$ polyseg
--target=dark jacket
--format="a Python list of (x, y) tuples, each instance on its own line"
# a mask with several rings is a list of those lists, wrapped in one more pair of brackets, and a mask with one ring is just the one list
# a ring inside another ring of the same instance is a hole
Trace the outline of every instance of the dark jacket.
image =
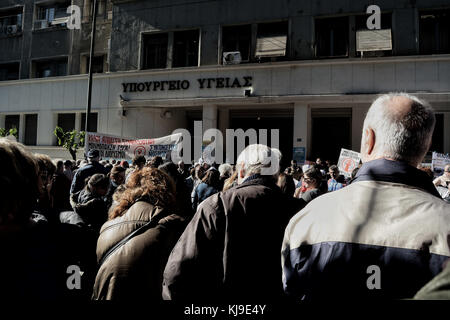
[(102, 197), (99, 197), (93, 194), (86, 188), (76, 193), (71, 195), (71, 203), (74, 210), (82, 219), (85, 223), (93, 229), (99, 232), (102, 225), (106, 222), (107, 218), (108, 210), (106, 203)]
[(194, 184), (194, 178), (191, 176), (190, 176), (184, 180), (185, 182), (186, 188), (188, 193), (191, 194), (193, 190)]
[(323, 194), (323, 192), (319, 189), (311, 189), (313, 190), (309, 190), (302, 194), (301, 198), (307, 203), (311, 202), (314, 199)]
[(303, 207), (305, 201), (284, 195), (272, 179), (261, 176), (253, 176), (234, 188), (213, 195), (201, 203), (196, 213), (170, 255), (164, 274), (163, 298), (186, 301), (205, 300), (219, 301), (220, 299), (239, 298), (251, 299), (279, 297), (282, 291), (281, 283), (280, 250), (284, 229), (290, 218)]
[(381, 159), (377, 159), (363, 164), (353, 182), (345, 188), (323, 195), (312, 201), (300, 212), (292, 218), (286, 230), (282, 248), (283, 280), (285, 291), (294, 298), (309, 300), (332, 299), (360, 299), (377, 298), (388, 299), (411, 298), (424, 285), (441, 271), (442, 264), (450, 255), (450, 206), (440, 198), (428, 177), (425, 173), (405, 163)]
[(218, 190), (212, 186), (205, 183), (206, 182), (201, 182), (195, 189), (193, 193), (192, 194), (192, 208), (194, 212), (196, 211), (199, 204), (207, 198), (214, 194), (218, 192)]
[(108, 209), (110, 208), (113, 202), (113, 197), (114, 193), (119, 185), (117, 185), (114, 181), (110, 180), (110, 183), (106, 194), (104, 198), (106, 205)]
[[(80, 228), (72, 225), (64, 224), (51, 225), (44, 222), (35, 223), (30, 220), (29, 224), (16, 229), (8, 230), (2, 228), (0, 234), (0, 252), (1, 256), (0, 271), (0, 298), (3, 305), (10, 300), (22, 303), (34, 303), (44, 300), (60, 300), (87, 299), (91, 296), (86, 294), (93, 285), (85, 281), (86, 275), (86, 248), (84, 244), (86, 236), (80, 232)], [(79, 266), (84, 273), (81, 279), (81, 290), (69, 290), (66, 284), (68, 279), (73, 273), (67, 274), (67, 268), (72, 265)]]
[(143, 201), (139, 201), (132, 205), (125, 214), (107, 222), (102, 227), (97, 246), (97, 254), (98, 262), (115, 245), (134, 231), (152, 219), (159, 219), (158, 224), (139, 235), (134, 237), (110, 255), (100, 267), (96, 277), (92, 299), (100, 300), (135, 300), (150, 302), (161, 299), (162, 279), (163, 271), (169, 255), (185, 226), (183, 218), (174, 214), (169, 215), (165, 210)]
[(72, 181), (70, 192), (72, 194), (77, 192), (83, 189), (85, 185), (85, 179), (97, 173), (107, 175), (108, 171), (104, 166), (99, 163), (95, 161), (92, 162), (77, 170)]
[(69, 198), (70, 194), (71, 182), (69, 178), (64, 174), (55, 173), (52, 179), (52, 184), (51, 188), (50, 193), (52, 197), (52, 206), (54, 210), (58, 213), (62, 211), (70, 210), (72, 209), (70, 203)]

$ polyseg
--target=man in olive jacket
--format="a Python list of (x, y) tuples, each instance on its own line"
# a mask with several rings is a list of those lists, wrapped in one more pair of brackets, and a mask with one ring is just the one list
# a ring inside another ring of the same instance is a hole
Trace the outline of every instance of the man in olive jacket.
[(280, 151), (261, 145), (250, 145), (240, 155), (237, 160), (238, 186), (211, 196), (201, 203), (196, 213), (171, 253), (164, 272), (163, 299), (183, 301), (214, 301), (243, 298), (247, 301), (260, 298), (275, 299), (282, 295), (281, 270), (279, 256), (284, 230), (290, 218), (304, 206), (304, 201), (283, 195), (275, 183), (279, 170)]

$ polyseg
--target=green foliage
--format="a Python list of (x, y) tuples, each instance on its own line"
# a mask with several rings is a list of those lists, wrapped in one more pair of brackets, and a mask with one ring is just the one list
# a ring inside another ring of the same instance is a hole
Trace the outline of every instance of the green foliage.
[(76, 160), (76, 153), (79, 148), (84, 146), (85, 140), (85, 132), (83, 131), (77, 132), (79, 131), (75, 130), (65, 132), (61, 127), (57, 126), (54, 131), (54, 135), (57, 137), (57, 141), (58, 145), (63, 147), (69, 151), (73, 159)]
[(4, 128), (0, 128), (0, 137), (4, 137), (9, 136), (11, 135), (16, 137), (17, 140), (18, 138), (18, 132), (17, 128), (12, 128), (8, 130), (7, 130)]

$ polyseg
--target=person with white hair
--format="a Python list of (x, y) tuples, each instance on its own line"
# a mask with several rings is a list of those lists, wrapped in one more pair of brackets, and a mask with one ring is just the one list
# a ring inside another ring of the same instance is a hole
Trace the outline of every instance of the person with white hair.
[(281, 274), (279, 256), (284, 230), (289, 220), (303, 205), (303, 201), (283, 194), (276, 184), (276, 179), (279, 174), (281, 153), (277, 150), (261, 144), (251, 145), (244, 149), (237, 159), (238, 185), (226, 191), (217, 193), (203, 201), (170, 255), (164, 273), (163, 298), (167, 300), (192, 301), (199, 299), (203, 301), (223, 301), (220, 299), (259, 298), (279, 298), (283, 293), (280, 280)]
[(223, 190), (224, 185), (226, 180), (230, 178), (233, 174), (233, 168), (231, 164), (227, 163), (224, 163), (220, 165), (218, 169), (220, 175), (219, 182), (219, 191)]
[(429, 148), (435, 124), (434, 112), (428, 103), (406, 93), (394, 93), (381, 96), (372, 103), (364, 122), (361, 146), (362, 166), (349, 186), (321, 196), (311, 202), (291, 219), (286, 229), (282, 250), (283, 282), (285, 292), (295, 299), (314, 300), (331, 298), (350, 299), (380, 298), (385, 299), (411, 298), (429, 280), (440, 272), (444, 261), (450, 256), (450, 206), (442, 200), (425, 172), (417, 169)]

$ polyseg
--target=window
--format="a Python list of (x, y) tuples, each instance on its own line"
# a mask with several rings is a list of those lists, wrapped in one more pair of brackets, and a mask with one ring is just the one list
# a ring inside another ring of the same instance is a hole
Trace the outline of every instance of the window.
[(67, 58), (63, 58), (61, 59), (44, 60), (38, 61), (34, 61), (33, 66), (35, 78), (41, 78), (57, 76), (63, 76), (67, 75)]
[(222, 39), (223, 53), (230, 52), (234, 52), (239, 51), (241, 56), (242, 62), (250, 62), (251, 42), (251, 25), (243, 25), (241, 26), (233, 26), (223, 27), (222, 32)]
[(422, 54), (437, 54), (450, 53), (450, 10), (440, 10), (438, 11), (424, 11), (420, 12), (419, 30), (420, 52)]
[[(172, 67), (179, 67), (198, 66), (199, 42), (199, 30), (191, 30), (187, 31), (179, 31), (164, 33), (143, 34), (142, 69), (167, 68), (168, 66), (168, 57), (171, 58), (172, 63), (171, 64)], [(172, 56), (168, 56), (169, 38), (174, 40), (169, 43), (172, 45)]]
[(168, 33), (159, 33), (157, 34), (147, 34), (143, 35), (143, 69), (163, 68), (167, 68), (167, 61), (168, 39)]
[(34, 22), (34, 29), (42, 29), (58, 25), (65, 26), (68, 20), (69, 15), (66, 11), (69, 6), (71, 5), (71, 1), (60, 1), (62, 2), (57, 2), (38, 5), (36, 7), (36, 18)]
[(264, 23), (258, 24), (257, 28), (257, 32), (256, 47), (255, 56), (260, 60), (267, 60), (268, 57), (270, 61), (279, 60), (274, 57), (282, 57), (286, 56), (286, 50), (288, 29), (288, 25), (287, 20), (283, 22), (269, 23)]
[(23, 7), (18, 7), (12, 9), (4, 10), (0, 11), (0, 36), (10, 36), (20, 34), (22, 31), (22, 27)]
[[(92, 59), (93, 64), (92, 65), (92, 72), (95, 73), (103, 73), (104, 71), (104, 65), (105, 55), (101, 55), (99, 56), (94, 56)], [(86, 64), (86, 73), (90, 72), (89, 71), (89, 56), (85, 56)]]
[(189, 31), (182, 31), (174, 32), (173, 49), (173, 58), (172, 67), (179, 67), (198, 66), (199, 37), (199, 30), (191, 30)]
[(25, 115), (25, 131), (24, 144), (27, 145), (36, 145), (37, 137), (37, 119), (38, 115), (36, 114), (29, 114)]
[[(89, 125), (91, 133), (92, 132), (97, 132), (98, 113), (90, 113)], [(86, 117), (86, 113), (82, 113), (81, 116), (81, 130), (84, 131), (85, 131), (86, 125), (85, 127)]]
[(19, 79), (19, 72), (20, 64), (18, 61), (17, 63), (1, 64), (0, 65), (0, 81), (9, 80), (15, 80)]
[(315, 21), (315, 48), (317, 57), (344, 57), (348, 56), (349, 24), (348, 17), (335, 17), (333, 18), (317, 18)]
[(11, 129), (15, 128), (17, 129), (17, 133), (19, 133), (20, 115), (6, 115), (5, 118), (5, 128), (8, 132)]
[[(355, 16), (355, 35), (356, 37), (359, 31), (369, 31), (378, 32), (374, 30), (368, 30), (367, 25), (367, 19), (371, 15), (365, 14), (363, 15), (359, 15)], [(391, 46), (392, 44), (392, 17), (391, 13), (381, 13), (381, 30), (390, 30), (384, 32), (389, 32), (391, 35)], [(379, 50), (375, 51), (364, 51), (363, 56), (365, 57), (369, 57), (392, 56), (392, 50)], [(383, 44), (387, 43), (383, 40), (383, 34), (379, 34), (372, 42), (377, 41), (379, 44), (381, 39)], [(356, 56), (361, 57), (361, 51), (356, 51)]]
[(58, 118), (57, 125), (62, 128), (65, 132), (74, 130), (75, 128), (75, 113), (60, 113), (59, 115), (58, 113)]

